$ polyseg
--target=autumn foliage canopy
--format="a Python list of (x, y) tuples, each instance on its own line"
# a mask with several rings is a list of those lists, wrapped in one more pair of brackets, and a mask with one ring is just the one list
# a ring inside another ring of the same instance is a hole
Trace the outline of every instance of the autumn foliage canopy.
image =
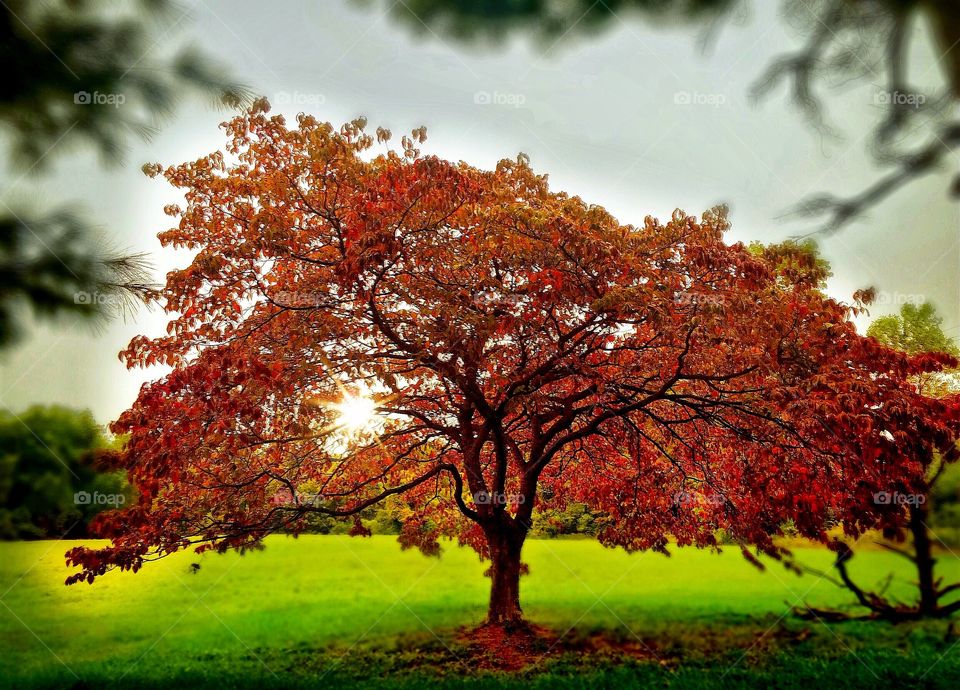
[[(698, 219), (677, 211), (665, 224), (648, 217), (641, 226), (622, 225), (601, 207), (550, 189), (522, 155), (489, 171), (420, 154), (425, 132), (417, 129), (393, 150), (386, 129), (368, 134), (363, 119), (335, 128), (304, 114), (292, 128), (262, 102), (226, 124), (226, 150), (174, 167), (146, 166), (185, 193), (185, 207), (167, 207), (179, 224), (159, 236), (163, 244), (195, 252), (189, 267), (170, 273), (158, 298), (172, 317), (165, 337), (136, 337), (121, 355), (130, 367), (166, 364), (173, 370), (144, 389), (112, 428), (130, 440), (110, 462), (126, 470), (139, 495), (134, 505), (103, 515), (96, 526), (111, 546), (73, 549), (67, 558), (80, 569), (69, 581), (92, 580), (113, 567), (136, 570), (146, 561), (187, 547), (222, 550), (255, 546), (272, 531), (301, 531), (312, 513), (350, 517), (389, 496), (402, 522), (401, 544), (436, 553), (440, 536), (454, 537), (492, 560), (491, 620), (517, 619), (520, 548), (540, 510), (576, 500), (602, 514), (601, 542), (630, 549), (667, 550), (669, 544), (715, 547), (720, 529), (735, 542), (777, 554), (773, 539), (789, 520), (802, 535), (824, 540), (828, 521), (840, 522), (848, 533), (901, 526), (898, 508), (873, 501), (876, 492), (912, 491), (933, 449), (954, 440), (960, 417), (955, 399), (925, 399), (908, 381), (919, 372), (937, 370), (949, 357), (903, 355), (857, 333), (849, 318), (856, 310), (824, 296), (822, 270), (809, 254), (790, 244), (755, 250), (725, 243), (726, 211), (716, 208)], [(337, 404), (360, 394), (372, 398), (378, 422), (361, 433), (345, 434)]]

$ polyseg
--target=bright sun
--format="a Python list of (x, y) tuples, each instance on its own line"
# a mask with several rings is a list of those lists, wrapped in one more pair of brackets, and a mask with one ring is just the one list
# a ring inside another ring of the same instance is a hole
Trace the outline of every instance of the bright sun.
[(368, 397), (362, 396), (345, 395), (342, 401), (334, 406), (338, 415), (337, 424), (341, 429), (349, 434), (357, 435), (374, 429), (379, 421), (374, 401)]

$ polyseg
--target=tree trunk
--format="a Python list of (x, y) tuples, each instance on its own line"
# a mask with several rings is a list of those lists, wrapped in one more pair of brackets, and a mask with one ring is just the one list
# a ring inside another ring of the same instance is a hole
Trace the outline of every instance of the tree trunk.
[(926, 7), (931, 14), (934, 36), (942, 56), (939, 60), (954, 98), (960, 98), (960, 47), (957, 42), (960, 41), (960, 9), (955, 0), (926, 0)]
[(913, 538), (916, 568), (918, 573), (918, 584), (920, 592), (919, 612), (921, 616), (929, 616), (937, 613), (938, 601), (934, 578), (934, 568), (935, 560), (932, 556), (931, 543), (927, 526), (927, 510), (921, 505), (910, 505), (909, 510), (909, 527)]
[(513, 529), (509, 531), (491, 531), (487, 536), (491, 559), (491, 590), (487, 623), (508, 626), (522, 622), (523, 618), (520, 606), (519, 587), (521, 564), (520, 557), (525, 534)]

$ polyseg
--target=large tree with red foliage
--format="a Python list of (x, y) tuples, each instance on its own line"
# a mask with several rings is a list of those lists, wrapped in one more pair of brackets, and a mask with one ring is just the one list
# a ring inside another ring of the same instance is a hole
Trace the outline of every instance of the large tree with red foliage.
[[(130, 440), (111, 462), (126, 470), (140, 497), (134, 504), (98, 520), (109, 548), (71, 550), (69, 560), (82, 569), (68, 581), (92, 580), (112, 567), (136, 570), (146, 561), (188, 547), (221, 550), (254, 546), (274, 530), (300, 531), (313, 512), (349, 518), (391, 496), (403, 521), (401, 543), (435, 553), (440, 536), (454, 536), (491, 560), (490, 623), (520, 621), (521, 549), (538, 507), (584, 502), (604, 515), (600, 539), (608, 545), (665, 551), (670, 543), (714, 546), (720, 528), (736, 541), (776, 555), (773, 538), (789, 518), (802, 534), (821, 539), (829, 515), (856, 533), (885, 519), (871, 499), (874, 491), (907, 491), (922, 473), (920, 449), (949, 438), (958, 417), (950, 401), (926, 399), (904, 382), (916, 372), (940, 366), (935, 357), (908, 357), (858, 335), (848, 319), (851, 309), (822, 295), (818, 264), (795, 246), (756, 252), (722, 242), (728, 221), (720, 209), (697, 220), (678, 211), (666, 225), (648, 217), (641, 227), (622, 225), (603, 209), (549, 188), (521, 156), (487, 171), (419, 154), (422, 129), (403, 139), (402, 149), (372, 153), (390, 132), (366, 133), (363, 120), (336, 128), (303, 114), (292, 129), (263, 102), (226, 124), (227, 150), (173, 168), (147, 167), (185, 192), (186, 208), (168, 207), (180, 224), (161, 235), (162, 244), (196, 251), (190, 266), (170, 273), (161, 298), (172, 317), (166, 337), (134, 339), (122, 356), (130, 366), (169, 365), (173, 371), (145, 388), (113, 427)], [(366, 434), (345, 435), (336, 405), (363, 390), (371, 395), (381, 422)]]

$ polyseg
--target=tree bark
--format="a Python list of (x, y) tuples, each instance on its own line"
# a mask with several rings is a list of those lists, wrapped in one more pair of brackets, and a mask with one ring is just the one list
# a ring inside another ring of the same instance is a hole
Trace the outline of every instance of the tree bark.
[(487, 532), (487, 537), (491, 560), (491, 589), (487, 623), (492, 624), (510, 626), (524, 622), (520, 604), (519, 588), (521, 565), (521, 549), (526, 536), (525, 531), (501, 528)]
[(938, 597), (934, 577), (934, 568), (935, 560), (932, 555), (931, 542), (927, 526), (927, 509), (921, 505), (913, 506), (912, 504), (909, 508), (909, 527), (913, 538), (914, 546), (915, 562), (918, 574), (918, 584), (920, 592), (919, 612), (921, 616), (931, 616), (937, 612), (938, 604)]

